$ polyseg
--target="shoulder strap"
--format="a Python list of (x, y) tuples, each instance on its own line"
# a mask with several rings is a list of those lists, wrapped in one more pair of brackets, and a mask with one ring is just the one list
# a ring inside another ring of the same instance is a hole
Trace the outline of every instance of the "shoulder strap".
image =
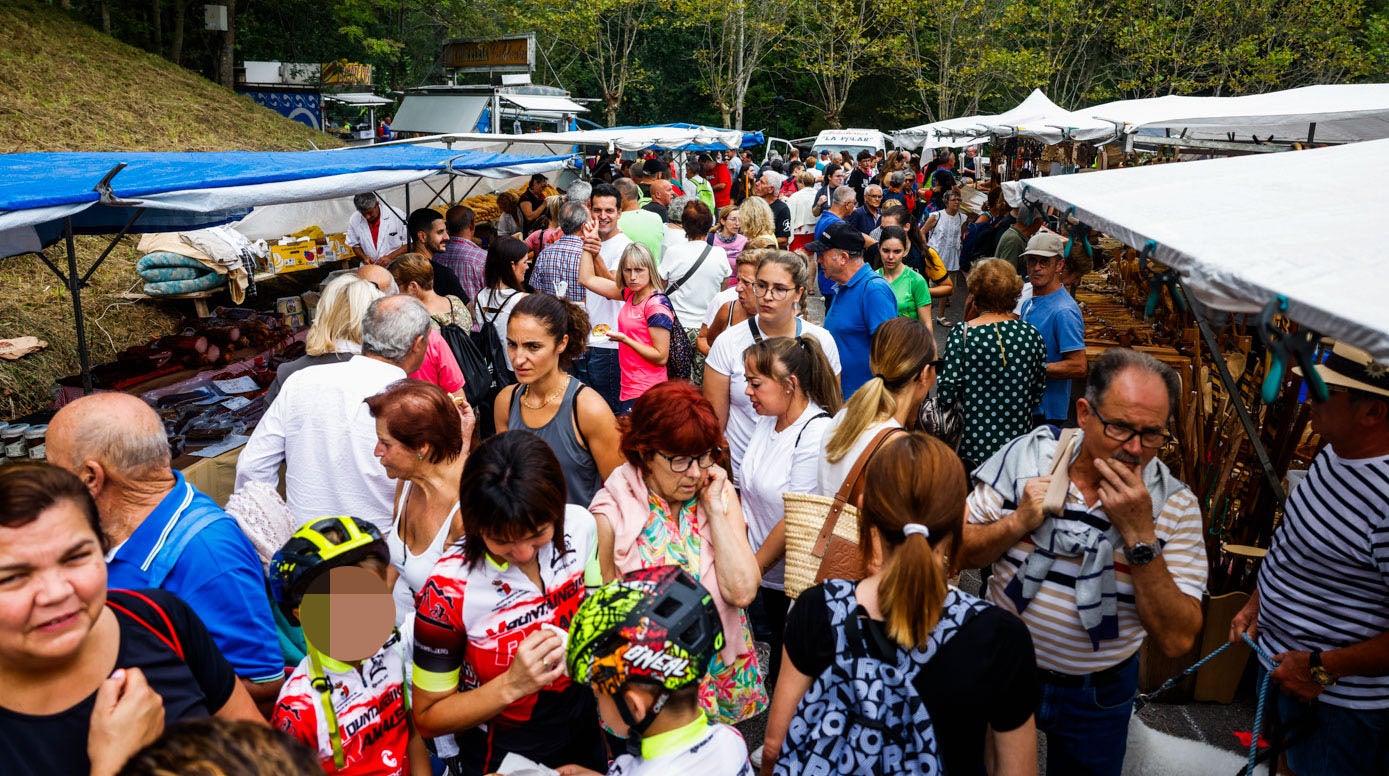
[[(151, 632), (182, 660), (186, 659), (177, 631), (164, 609), (152, 599), (134, 590), (113, 589), (108, 591), (107, 605), (116, 611), (125, 615)], [(111, 599), (111, 592), (137, 599), (154, 612), (168, 630), (162, 631), (127, 607)]]
[(836, 495), (812, 549), (812, 555), (818, 559), (823, 559), (843, 508), (852, 501), (856, 502), (862, 493), (862, 479), (863, 471), (868, 461), (879, 448), (898, 432), (905, 433), (905, 429), (890, 426), (880, 430), (872, 439), (853, 465)]
[(822, 411), (808, 420), (807, 420), (798, 433), (795, 442), (794, 447), (799, 447), (802, 435), (808, 426), (815, 421), (822, 418), (831, 418), (832, 416), (828, 412)]
[(750, 316), (747, 320), (748, 326), (755, 342), (760, 344), (763, 340), (763, 337), (755, 320), (756, 316)]
[(696, 261), (674, 284), (667, 287), (666, 292), (667, 297), (672, 294), (676, 293), (693, 275), (702, 265), (712, 249), (712, 244), (708, 244), (704, 249)]
[(579, 380), (579, 387), (574, 393), (573, 400), (571, 404), (571, 413), (573, 420), (573, 424), (580, 442), (583, 449), (591, 452), (591, 447), (586, 436), (583, 431), (577, 407), (578, 399), (579, 394), (586, 388), (593, 389), (585, 383)]
[(320, 705), (323, 712), (333, 753), (333, 761), (338, 770), (345, 768), (345, 756), (336, 713), (332, 701), (332, 684), (326, 677), (317, 650), (310, 644), (307, 650), (310, 663), (309, 670), (312, 687), (319, 693)]
[(165, 544), (149, 566), (147, 578), (151, 586), (161, 586), (181, 556), (185, 547), (205, 529), (213, 523), (223, 518), (233, 519), (205, 494), (194, 490), (193, 498), (170, 532)]

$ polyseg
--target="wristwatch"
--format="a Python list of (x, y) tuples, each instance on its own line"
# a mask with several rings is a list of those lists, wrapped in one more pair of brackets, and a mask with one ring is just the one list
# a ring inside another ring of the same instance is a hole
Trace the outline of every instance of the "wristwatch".
[(1145, 565), (1156, 559), (1160, 551), (1158, 546), (1153, 543), (1142, 542), (1124, 547), (1124, 554), (1130, 565), (1135, 567)]
[(1325, 667), (1322, 661), (1322, 650), (1317, 649), (1310, 651), (1309, 660), (1309, 672), (1312, 680), (1323, 687), (1327, 687), (1335, 684), (1336, 680), (1334, 676)]

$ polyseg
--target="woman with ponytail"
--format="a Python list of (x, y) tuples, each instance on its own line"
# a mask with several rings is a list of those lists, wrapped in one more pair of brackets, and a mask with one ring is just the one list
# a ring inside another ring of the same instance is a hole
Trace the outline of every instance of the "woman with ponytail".
[(780, 664), (782, 636), (789, 599), (784, 591), (786, 541), (783, 492), (805, 493), (814, 490), (823, 434), (842, 403), (839, 381), (817, 339), (809, 334), (796, 337), (774, 337), (749, 346), (744, 352), (746, 395), (758, 417), (742, 462), (741, 497), (751, 545), (757, 556), (762, 577), (757, 604), (750, 609), (755, 636), (772, 646), (766, 687), (773, 687)]
[(873, 336), (869, 359), (872, 377), (849, 398), (847, 405), (833, 420), (825, 436), (826, 443), (818, 465), (816, 494), (831, 497), (835, 495), (858, 459), (880, 430), (890, 427), (907, 428), (909, 419), (915, 419), (936, 378), (936, 346), (934, 336), (924, 323), (916, 319), (896, 318), (881, 325)]
[(860, 516), (860, 545), (870, 576), (858, 583), (831, 580), (803, 591), (786, 622), (783, 671), (772, 704), (763, 751), (762, 774), (771, 774), (779, 757), (797, 755), (798, 739), (786, 740), (798, 706), (816, 678), (834, 663), (837, 639), (830, 610), (840, 592), (851, 597), (852, 617), (860, 617), (864, 649), (879, 659), (896, 662), (895, 656), (878, 654), (884, 649), (915, 650), (934, 648), (911, 680), (928, 713), (943, 771), (952, 774), (1014, 776), (1037, 774), (1034, 712), (1040, 693), (1032, 643), (1026, 627), (1013, 615), (949, 585), (963, 527), (967, 482), (963, 467), (948, 446), (924, 433), (913, 433), (890, 441), (867, 463), (865, 495)]

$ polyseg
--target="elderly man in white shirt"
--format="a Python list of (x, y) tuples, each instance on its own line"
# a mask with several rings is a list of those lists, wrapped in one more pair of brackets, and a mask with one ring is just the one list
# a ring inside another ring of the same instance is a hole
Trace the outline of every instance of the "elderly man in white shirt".
[(367, 264), (388, 265), (394, 258), (407, 251), (409, 239), (405, 225), (397, 214), (388, 206), (383, 206), (375, 194), (369, 192), (353, 196), (353, 201), (356, 211), (350, 216), (346, 234), (346, 241), (360, 261)]
[(345, 362), (315, 366), (292, 374), (254, 431), (237, 464), (236, 490), (250, 482), (277, 483), (280, 464), (284, 462), (287, 503), (298, 524), (325, 516), (350, 515), (373, 523), (385, 534), (391, 528), (394, 485), (373, 453), (377, 442), (376, 424), (363, 400), (418, 369), (425, 357), (430, 329), (429, 314), (419, 301), (404, 294), (379, 298), (369, 306), (363, 321), (362, 353)]

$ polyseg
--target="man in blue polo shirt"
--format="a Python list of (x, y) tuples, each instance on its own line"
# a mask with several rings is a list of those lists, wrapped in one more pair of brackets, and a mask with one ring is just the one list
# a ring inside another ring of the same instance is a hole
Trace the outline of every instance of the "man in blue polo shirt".
[(889, 283), (864, 263), (865, 236), (854, 227), (841, 221), (828, 226), (819, 239), (807, 245), (807, 251), (818, 255), (819, 264), (824, 273), (836, 285), (836, 300), (826, 315), (824, 326), (835, 340), (841, 359), (841, 383), (844, 396), (849, 396), (872, 377), (869, 361), (872, 336), (879, 326), (897, 315), (896, 298)]
[(264, 572), (256, 552), (236, 521), (172, 469), (168, 441), (162, 421), (144, 401), (123, 393), (101, 393), (81, 398), (63, 407), (51, 420), (47, 440), (47, 460), (76, 474), (86, 484), (97, 505), (107, 542), (108, 586), (113, 589), (162, 589), (182, 598), (203, 621), (216, 644), (262, 711), (272, 707), (284, 678), (285, 667), (265, 585)]

